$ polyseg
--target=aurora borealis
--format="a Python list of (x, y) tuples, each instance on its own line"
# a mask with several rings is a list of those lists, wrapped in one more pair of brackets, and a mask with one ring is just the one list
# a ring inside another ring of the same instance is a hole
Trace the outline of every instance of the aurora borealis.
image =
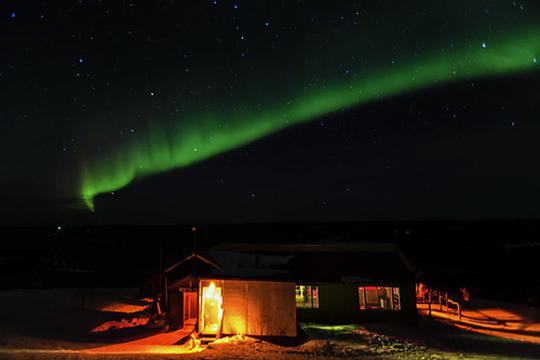
[[(9, 38), (8, 50), (1, 61), (0, 80), (9, 100), (2, 112), (2, 152), (6, 155), (1, 176), (6, 202), (24, 210), (27, 203), (47, 214), (49, 205), (56, 215), (73, 212), (82, 217), (98, 216), (113, 201), (127, 201), (126, 213), (147, 207), (135, 199), (159, 183), (178, 182), (183, 174), (190, 179), (192, 165), (209, 162), (212, 170), (187, 184), (163, 186), (164, 198), (181, 199), (187, 193), (200, 194), (207, 209), (229, 197), (250, 200), (238, 213), (243, 214), (290, 206), (289, 199), (298, 197), (296, 213), (323, 219), (330, 198), (336, 214), (370, 213), (373, 207), (392, 208), (392, 202), (406, 193), (394, 179), (404, 179), (415, 186), (417, 197), (429, 204), (435, 187), (470, 198), (479, 192), (467, 189), (467, 178), (482, 183), (476, 170), (486, 165), (485, 173), (495, 174), (500, 182), (480, 197), (491, 199), (513, 188), (501, 179), (527, 178), (529, 193), (536, 189), (527, 165), (516, 169), (516, 158), (530, 165), (536, 161), (535, 151), (513, 150), (534, 140), (512, 137), (512, 146), (505, 143), (506, 130), (528, 137), (535, 133), (535, 84), (540, 68), (540, 8), (533, 1), (457, 1), (436, 3), (428, 1), (337, 2), (317, 1), (202, 1), (189, 4), (173, 1), (128, 1), (110, 4), (92, 0), (75, 2), (64, 7), (44, 4), (34, 6), (8, 2), (1, 25)], [(236, 186), (251, 177), (253, 162), (229, 170), (231, 161), (259, 148), (288, 169), (271, 171), (252, 186)], [(308, 177), (296, 159), (297, 147), (310, 148), (325, 161), (307, 160), (317, 177)], [(196, 206), (187, 198), (159, 211), (173, 213)], [(486, 88), (508, 80), (517, 90), (524, 79), (529, 79), (520, 91), (494, 88), (488, 99)], [(283, 147), (260, 146), (259, 141), (279, 141), (292, 137)], [(325, 131), (334, 134), (327, 144), (316, 136)], [(432, 205), (423, 205), (420, 216), (432, 216)], [(395, 148), (406, 149), (411, 152), (405, 161)], [(487, 147), (478, 136), (493, 134)], [(318, 190), (301, 193), (306, 182)], [(497, 161), (486, 161), (488, 148)], [(498, 152), (517, 151), (507, 159)], [(490, 133), (478, 135), (478, 128), (489, 128)], [(375, 104), (380, 107), (376, 113), (368, 109)], [(433, 170), (426, 176), (422, 170), (427, 166)], [(396, 188), (385, 198), (391, 183)]]
[(225, 129), (219, 127), (220, 118), (230, 114), (215, 114), (198, 120), (196, 114), (185, 120), (189, 125), (178, 129), (176, 133), (169, 137), (157, 134), (148, 134), (145, 141), (124, 149), (124, 156), (107, 158), (85, 169), (82, 178), (81, 195), (89, 209), (93, 209), (93, 198), (97, 195), (122, 188), (137, 178), (192, 164), (250, 142), (289, 126), (312, 120), (336, 111), (396, 94), (446, 82), (482, 76), (501, 75), (535, 68), (540, 57), (540, 28), (515, 33), (503, 39), (495, 38), (492, 46), (482, 42), (476, 42), (476, 48), (454, 49), (443, 55), (428, 55), (418, 63), (386, 69), (369, 69), (375, 73), (362, 76), (359, 80), (337, 82), (290, 99), (285, 104), (264, 106), (260, 109), (244, 108), (227, 119), (228, 125)]

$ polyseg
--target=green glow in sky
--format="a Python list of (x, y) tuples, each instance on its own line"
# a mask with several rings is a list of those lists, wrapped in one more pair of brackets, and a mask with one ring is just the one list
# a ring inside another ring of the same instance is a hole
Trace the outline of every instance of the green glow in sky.
[[(233, 104), (224, 110), (204, 111), (181, 117), (173, 131), (162, 129), (157, 126), (138, 136), (137, 140), (114, 149), (106, 156), (96, 158), (84, 164), (81, 175), (80, 196), (89, 209), (94, 210), (94, 198), (98, 195), (121, 189), (137, 179), (193, 164), (244, 145), (288, 127), (307, 122), (341, 110), (420, 89), (456, 81), (488, 76), (498, 76), (536, 69), (540, 56), (540, 28), (533, 28), (498, 37), (457, 45), (442, 52), (438, 49), (424, 55), (411, 57), (403, 56), (398, 61), (382, 63), (378, 66), (371, 65), (367, 68), (355, 68), (359, 75), (355, 77), (334, 79), (319, 86), (294, 90), (281, 101), (265, 100), (269, 90), (261, 86), (261, 101), (252, 105)], [(283, 69), (283, 78), (286, 82), (288, 69)]]

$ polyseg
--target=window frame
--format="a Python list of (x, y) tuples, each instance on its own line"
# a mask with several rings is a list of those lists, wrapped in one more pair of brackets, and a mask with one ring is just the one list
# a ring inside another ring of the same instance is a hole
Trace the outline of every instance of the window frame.
[[(402, 311), (401, 300), (401, 292), (399, 286), (385, 285), (363, 285), (357, 286), (358, 302), (358, 307), (359, 311)], [(373, 307), (368, 304), (368, 299), (367, 292), (370, 291), (377, 291), (377, 307)], [(386, 298), (388, 302), (388, 307), (380, 307), (381, 300)], [(379, 293), (382, 289), (386, 293), (386, 297), (381, 297)], [(369, 289), (367, 288), (375, 288), (375, 290)], [(397, 299), (397, 307), (396, 304), (395, 299)], [(390, 295), (388, 298), (388, 294)]]
[[(305, 309), (310, 310), (319, 309), (320, 307), (320, 289), (319, 285), (315, 284), (308, 284), (305, 283), (301, 284), (295, 284), (295, 305), (296, 309)], [(308, 286), (310, 289), (308, 298), (310, 300), (304, 304), (306, 304), (309, 306), (298, 306), (299, 304), (296, 297), (298, 287), (305, 287), (307, 291)], [(316, 303), (315, 301), (313, 293), (314, 288), (316, 291)]]

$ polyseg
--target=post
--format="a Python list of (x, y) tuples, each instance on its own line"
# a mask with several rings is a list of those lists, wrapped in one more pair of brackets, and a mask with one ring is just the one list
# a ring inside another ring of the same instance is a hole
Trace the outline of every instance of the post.
[(163, 274), (165, 275), (165, 290), (164, 295), (165, 293), (164, 305), (166, 311), (168, 312), (168, 278), (167, 274)]
[(164, 282), (163, 275), (163, 245), (161, 241), (160, 240), (159, 249), (159, 291), (162, 296), (163, 294), (163, 280)]
[(192, 226), (191, 230), (193, 234), (193, 253), (196, 254), (197, 252), (197, 228), (196, 226)]
[(431, 288), (428, 292), (428, 316), (431, 320), (432, 315), (431, 310), (432, 297)]

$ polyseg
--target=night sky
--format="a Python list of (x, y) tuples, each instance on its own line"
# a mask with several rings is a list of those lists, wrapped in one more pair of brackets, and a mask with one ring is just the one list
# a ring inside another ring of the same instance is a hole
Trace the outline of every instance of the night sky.
[(0, 225), (127, 223), (131, 224), (311, 221), (538, 218), (540, 214), (540, 125), (538, 114), (540, 94), (540, 3), (531, 0), (377, 1), (256, 0), (224, 1), (3, 1), (0, 5), (0, 32), (3, 44), (0, 59), (0, 154)]

